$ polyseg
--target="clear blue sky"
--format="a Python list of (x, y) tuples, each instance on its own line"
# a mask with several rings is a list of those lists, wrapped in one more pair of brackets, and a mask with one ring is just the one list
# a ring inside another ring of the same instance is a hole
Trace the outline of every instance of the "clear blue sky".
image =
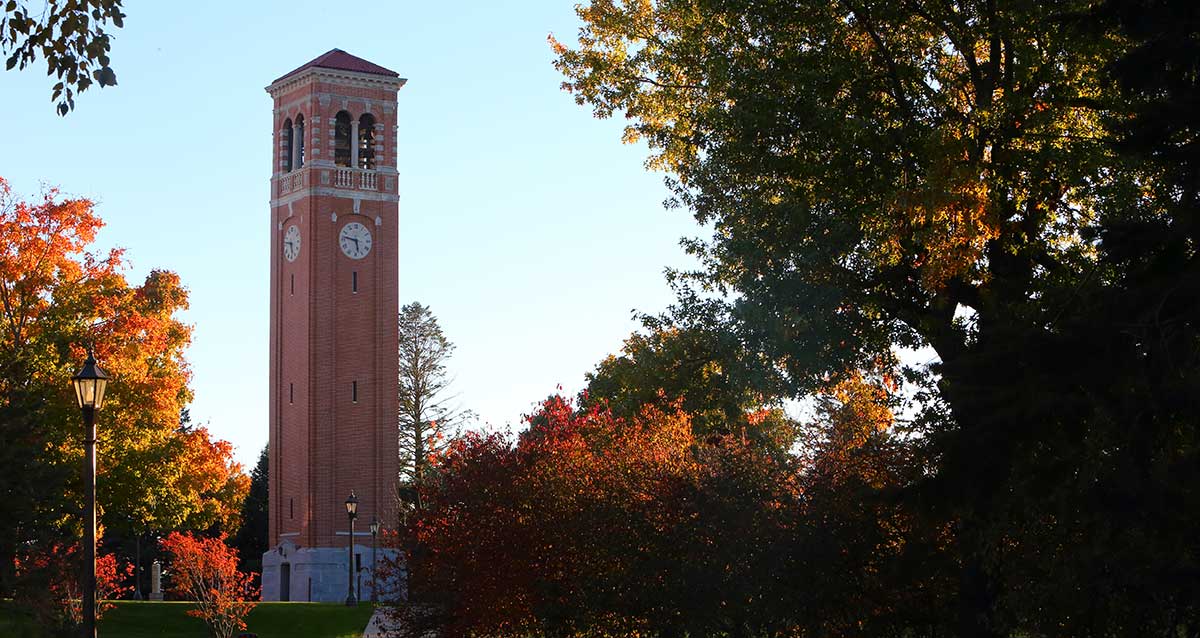
[(185, 319), (195, 327), (188, 357), (194, 370), (192, 416), (237, 446), (239, 460), (250, 465), (267, 439), (269, 199), (271, 101), (263, 89), (274, 78), (335, 47), (395, 70), (410, 81), (399, 93), (401, 204), (400, 299), (429, 304), (458, 350), (450, 364), (460, 402), (494, 427), (516, 426), (534, 403), (557, 389), (576, 392), (588, 371), (637, 327), (630, 310), (658, 312), (672, 300), (662, 269), (690, 264), (677, 239), (702, 232), (685, 211), (664, 211), (662, 175), (644, 171), (645, 148), (620, 144), (621, 120), (597, 121), (560, 89), (546, 35), (573, 42), (578, 26), (572, 0), (464, 3), (388, 2), (347, 4), (309, 1), (214, 3), (127, 1), (125, 28), (116, 31), (111, 58), (120, 86), (86, 92), (66, 119), (55, 115), (44, 67), (0, 74), (1, 173), (19, 195), (35, 195), (43, 182), (96, 200), (106, 224), (97, 247), (123, 246), (131, 263), (130, 279), (139, 281), (153, 267), (177, 271), (192, 295)]

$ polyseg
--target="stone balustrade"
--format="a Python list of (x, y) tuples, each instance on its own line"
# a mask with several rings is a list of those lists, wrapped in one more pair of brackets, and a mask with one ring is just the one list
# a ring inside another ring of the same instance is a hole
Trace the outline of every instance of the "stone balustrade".
[[(379, 191), (381, 184), (378, 171), (340, 167), (307, 166), (280, 176), (276, 179), (277, 196), (281, 196), (304, 189), (307, 186), (330, 186), (340, 189), (371, 191)], [(387, 188), (391, 188), (395, 180), (390, 180)]]

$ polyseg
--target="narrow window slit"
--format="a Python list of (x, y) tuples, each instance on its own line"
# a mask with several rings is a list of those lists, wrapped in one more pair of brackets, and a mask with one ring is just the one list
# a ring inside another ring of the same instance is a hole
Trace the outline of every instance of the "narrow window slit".
[(296, 123), (295, 143), (297, 148), (296, 159), (296, 168), (302, 168), (305, 164), (305, 128), (303, 114), (297, 116)]
[(283, 137), (281, 154), (282, 164), (281, 166), (282, 172), (290, 172), (292, 169), (293, 125), (292, 121), (289, 117), (283, 124), (282, 137)]

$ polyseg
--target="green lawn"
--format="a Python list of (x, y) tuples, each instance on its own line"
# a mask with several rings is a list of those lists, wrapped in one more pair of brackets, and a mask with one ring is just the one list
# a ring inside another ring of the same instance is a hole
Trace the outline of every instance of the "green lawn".
[(11, 599), (0, 599), (0, 636), (7, 638), (39, 638), (40, 634), (34, 625), (30, 615), (17, 607)]
[[(363, 604), (352, 608), (337, 604), (281, 602), (259, 603), (247, 618), (247, 631), (255, 633), (261, 638), (358, 638), (366, 627), (373, 610), (371, 604)], [(191, 607), (190, 603), (172, 602), (143, 602), (121, 601), (100, 620), (97, 633), (100, 638), (207, 638), (207, 631), (202, 621), (184, 613)], [(41, 638), (40, 632), (34, 632), (11, 606), (0, 606), (0, 637)]]

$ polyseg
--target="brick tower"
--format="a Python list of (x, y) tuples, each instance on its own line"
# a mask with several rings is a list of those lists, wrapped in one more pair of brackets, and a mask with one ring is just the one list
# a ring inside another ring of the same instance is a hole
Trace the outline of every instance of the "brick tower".
[(394, 72), (335, 48), (274, 81), (267, 89), (274, 102), (270, 231), (271, 287), (270, 337), (269, 550), (264, 556), (262, 598), (268, 600), (344, 601), (350, 584), (349, 523), (344, 502), (353, 490), (359, 500), (354, 539), (356, 593), (369, 598), (372, 556), (369, 523), (376, 516), (385, 529), (394, 526), (398, 467), (397, 426), (398, 202), (396, 160), (396, 94), (406, 81)]

